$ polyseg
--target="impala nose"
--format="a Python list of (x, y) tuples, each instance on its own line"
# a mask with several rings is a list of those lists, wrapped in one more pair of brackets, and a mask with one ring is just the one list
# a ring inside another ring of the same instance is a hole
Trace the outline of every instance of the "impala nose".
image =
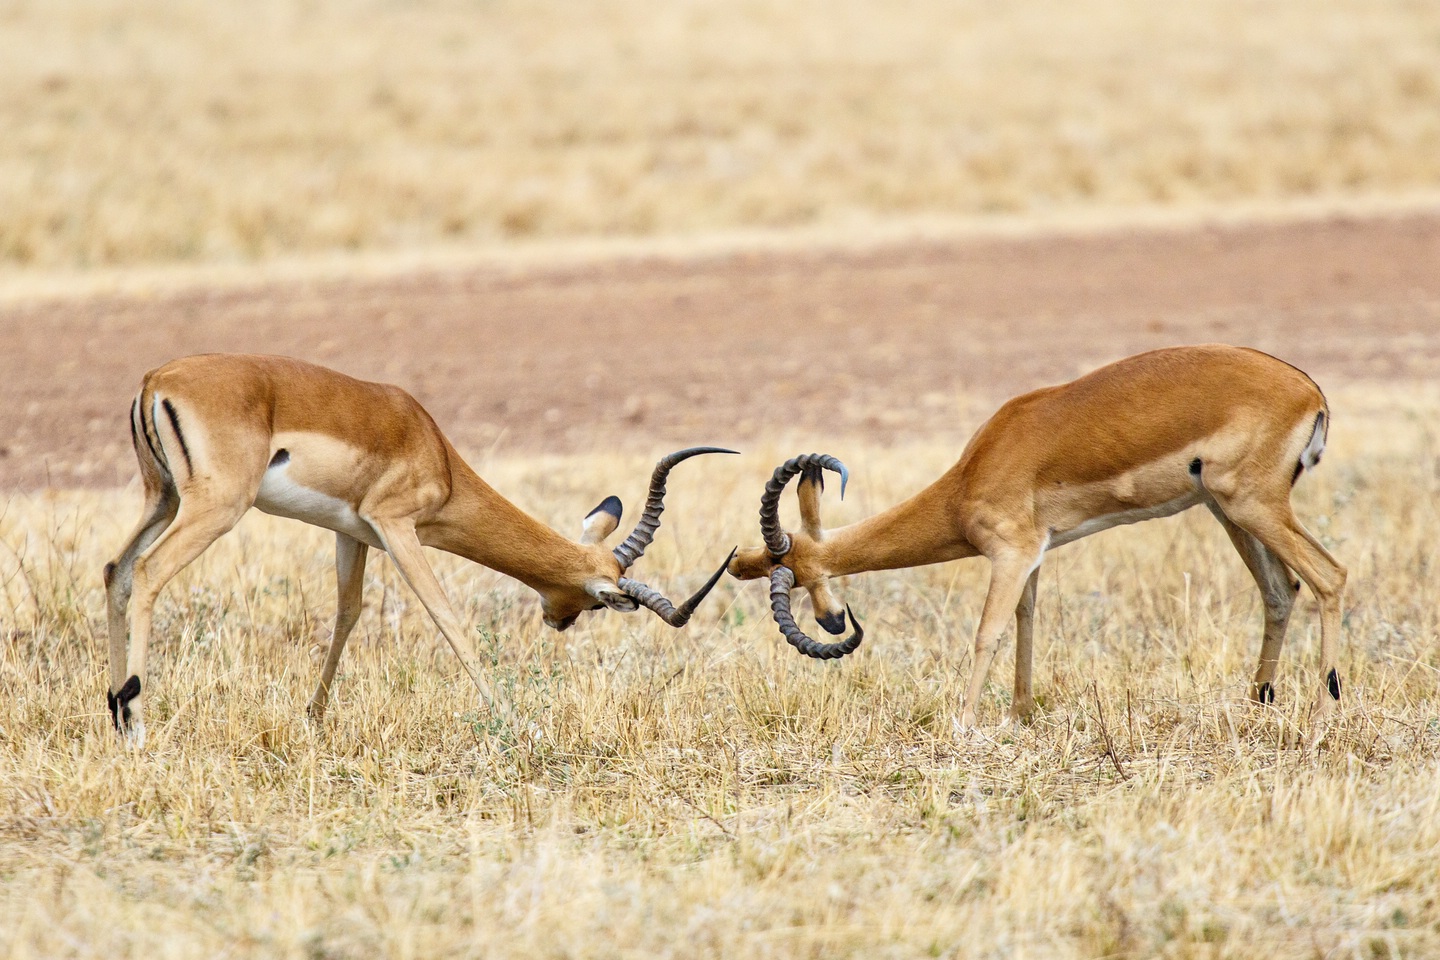
[(846, 618), (843, 612), (824, 614), (816, 614), (816, 620), (824, 630), (833, 635), (838, 635), (844, 633), (846, 628)]

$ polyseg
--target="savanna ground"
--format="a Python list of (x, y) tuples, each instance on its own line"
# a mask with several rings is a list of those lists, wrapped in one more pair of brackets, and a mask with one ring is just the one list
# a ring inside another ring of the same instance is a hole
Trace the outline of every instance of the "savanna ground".
[[(1433, 547), (1440, 533), (1440, 215), (1414, 193), (1440, 188), (1440, 8), (1427, 3), (1206, 2), (1163, 11), (1139, 0), (1077, 4), (345, 4), (13, 3), (0, 8), (0, 484), (0, 949), (9, 956), (1014, 956), (1440, 956), (1440, 632)], [(1244, 567), (1208, 514), (1130, 527), (1055, 551), (1041, 574), (1034, 724), (1002, 730), (1013, 660), (999, 657), (975, 736), (954, 732), (987, 573), (983, 560), (855, 578), (842, 585), (870, 637), (843, 663), (804, 662), (774, 632), (761, 587), (725, 581), (682, 633), (643, 615), (590, 614), (563, 636), (546, 630), (527, 591), (481, 568), (434, 557), (509, 707), (489, 715), (387, 560), (371, 560), (366, 604), (322, 726), (301, 719), (333, 608), (331, 536), (288, 521), (249, 516), (162, 595), (147, 681), (148, 747), (127, 754), (108, 731), (101, 569), (139, 511), (124, 413), (139, 373), (179, 353), (241, 349), (299, 355), (411, 388), (495, 487), (563, 531), (610, 492), (636, 510), (656, 455), (698, 441), (745, 450), (682, 465), (641, 576), (673, 595), (694, 588), (734, 543), (754, 544), (759, 488), (779, 459), (821, 448), (852, 467), (850, 497), (824, 504), (831, 526), (866, 516), (937, 477), (998, 400), (1144, 348), (1209, 339), (1251, 344), (1298, 363), (1327, 389), (1335, 419), (1324, 463), (1295, 490), (1298, 514), (1350, 568), (1341, 664), (1346, 697), (1318, 749), (1303, 749), (1319, 630), (1308, 593), (1295, 611), (1275, 708), (1255, 710), (1242, 698), (1259, 649), (1260, 604)], [(1299, 198), (1346, 215), (1234, 216)], [(1006, 229), (915, 222), (1002, 212)], [(714, 232), (779, 226), (808, 232), (714, 241)], [(576, 254), (575, 238), (653, 238)], [(1034, 225), (1067, 210), (1086, 226), (1056, 233)], [(1140, 228), (1133, 204), (1167, 205)]]
[[(1440, 710), (1433, 544), (1440, 533), (1440, 397), (1340, 387), (1327, 463), (1298, 492), (1299, 511), (1351, 568), (1343, 651), (1344, 709), (1317, 752), (1292, 746), (1316, 687), (1314, 607), (1298, 606), (1275, 709), (1256, 710), (1242, 699), (1258, 646), (1259, 606), (1249, 577), (1208, 515), (1144, 525), (1056, 551), (1042, 578), (1036, 683), (1043, 709), (1033, 726), (1001, 730), (1011, 660), (999, 658), (977, 736), (953, 731), (986, 576), (983, 561), (854, 579), (844, 590), (872, 632), (859, 653), (840, 664), (802, 661), (775, 635), (760, 588), (725, 581), (692, 626), (678, 634), (647, 616), (592, 615), (563, 637), (541, 627), (533, 600), (493, 573), (442, 558), (439, 564), (513, 712), (489, 715), (386, 560), (371, 565), (366, 606), (323, 728), (301, 719), (331, 607), (331, 537), (290, 522), (252, 516), (183, 575), (160, 603), (149, 684), (149, 746), (136, 756), (115, 746), (104, 713), (103, 620), (98, 568), (130, 523), (135, 491), (58, 491), (12, 496), (2, 521), (4, 602), (14, 619), (4, 651), (3, 808), (4, 946), (17, 956), (502, 956), (1143, 956), (1427, 956), (1440, 949)], [(766, 457), (688, 463), (643, 576), (673, 593), (692, 588), (733, 542), (755, 542), (753, 511)], [(486, 475), (544, 518), (568, 530), (603, 492), (639, 499), (645, 459), (597, 455), (491, 460)], [(855, 472), (850, 499), (827, 504), (831, 523), (856, 518), (913, 490), (947, 465), (953, 450), (844, 443)]]

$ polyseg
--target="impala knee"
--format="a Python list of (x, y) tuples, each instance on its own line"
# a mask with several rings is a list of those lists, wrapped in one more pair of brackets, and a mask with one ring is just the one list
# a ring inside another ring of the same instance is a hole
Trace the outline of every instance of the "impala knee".
[(1267, 622), (1276, 625), (1287, 624), (1293, 610), (1300, 585), (1296, 582), (1283, 581), (1279, 584), (1273, 584), (1265, 590), (1263, 598)]
[(983, 659), (987, 660), (993, 657), (998, 651), (1000, 644), (1000, 636), (992, 637), (977, 637), (974, 644), (974, 653), (977, 660)]
[(362, 611), (358, 607), (354, 610), (338, 613), (336, 619), (332, 637), (332, 643), (334, 637), (347, 637), (358, 622)]
[(142, 604), (153, 604), (158, 596), (163, 583), (156, 583), (143, 557), (136, 559), (130, 568), (128, 577), (121, 577), (116, 587)]
[(1319, 599), (1323, 601), (1338, 599), (1342, 593), (1348, 580), (1348, 573), (1345, 567), (1337, 563), (1322, 570), (1315, 583), (1309, 584)]
[(122, 557), (121, 561), (107, 563), (103, 571), (103, 577), (108, 601), (112, 602), (119, 601), (123, 605), (128, 604), (133, 588), (133, 567), (126, 565)]

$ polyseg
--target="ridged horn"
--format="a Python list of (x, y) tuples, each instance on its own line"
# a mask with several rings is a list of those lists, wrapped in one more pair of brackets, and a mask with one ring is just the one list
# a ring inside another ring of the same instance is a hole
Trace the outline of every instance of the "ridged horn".
[(841, 499), (843, 500), (848, 478), (848, 470), (837, 458), (825, 454), (811, 453), (793, 457), (776, 468), (762, 495), (760, 511), (761, 531), (768, 551), (773, 559), (778, 561), (789, 552), (791, 545), (790, 538), (781, 527), (778, 516), (779, 498), (789, 481), (798, 474), (808, 469), (828, 469), (838, 473), (841, 478)]
[(696, 593), (677, 608), (657, 590), (641, 582), (624, 577), (618, 578), (617, 587), (641, 605), (653, 611), (665, 622), (673, 627), (680, 628), (686, 624), (700, 603), (713, 588), (725, 572), (731, 559), (736, 555), (738, 548), (732, 550), (724, 563)]
[(847, 603), (846, 612), (854, 631), (850, 636), (843, 640), (832, 643), (820, 643), (807, 636), (797, 625), (791, 611), (791, 594), (795, 581), (794, 574), (788, 567), (781, 565), (772, 570), (770, 591), (772, 612), (779, 629), (786, 640), (802, 654), (817, 659), (838, 659), (852, 653), (860, 644), (864, 636), (863, 630)]
[(738, 451), (714, 447), (694, 447), (678, 451), (663, 458), (658, 462), (652, 475), (649, 491), (642, 515), (635, 528), (621, 544), (612, 550), (624, 570), (630, 568), (643, 554), (652, 541), (663, 511), (667, 475), (675, 465), (693, 456), (711, 453), (734, 454)]

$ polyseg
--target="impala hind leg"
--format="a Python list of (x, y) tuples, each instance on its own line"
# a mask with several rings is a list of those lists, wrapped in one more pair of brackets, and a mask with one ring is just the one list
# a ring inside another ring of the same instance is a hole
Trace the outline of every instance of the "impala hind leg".
[(1007, 552), (991, 558), (991, 579), (974, 644), (974, 662), (959, 725), (963, 730), (976, 725), (976, 708), (1002, 635), (1010, 617), (1017, 612), (1031, 575), (1038, 567), (1040, 550), (1033, 553)]
[(1270, 550), (1310, 588), (1319, 603), (1321, 622), (1320, 685), (1313, 711), (1315, 721), (1323, 720), (1332, 712), (1341, 692), (1341, 682), (1337, 670), (1338, 641), (1341, 622), (1343, 591), (1348, 573), (1295, 518), (1287, 496), (1280, 499), (1278, 504), (1264, 501), (1251, 494), (1217, 500), (1222, 511), (1236, 524), (1251, 534)]
[(1009, 720), (1014, 723), (1027, 720), (1032, 716), (1035, 707), (1032, 683), (1034, 614), (1038, 589), (1039, 566), (1037, 566), (1027, 580), (1015, 612), (1016, 624), (1015, 677)]
[(1258, 586), (1264, 606), (1263, 636), (1258, 665), (1250, 690), (1250, 699), (1260, 705), (1272, 704), (1275, 698), (1274, 680), (1290, 617), (1300, 585), (1277, 555), (1251, 534), (1238, 526), (1215, 504), (1209, 504), (1209, 508), (1226, 532)]
[(371, 521), (402, 577), (415, 593), (447, 641), (487, 705), (493, 707), (494, 701), (489, 687), (476, 671), (478, 664), (473, 647), (466, 636), (460, 622), (425, 556), (413, 524), (406, 522), (381, 522)]
[(127, 660), (127, 678), (116, 694), (111, 706), (117, 729), (133, 746), (144, 746), (144, 729), (141, 694), (146, 673), (146, 660), (153, 619), (154, 604), (164, 586), (223, 534), (229, 531), (247, 510), (251, 499), (221, 499), (212, 494), (197, 492), (182, 495), (175, 517), (147, 549), (140, 553), (133, 563), (130, 643)]
[(119, 719), (116, 703), (126, 681), (128, 634), (127, 613), (132, 591), (134, 564), (139, 555), (151, 546), (175, 517), (179, 505), (172, 488), (156, 484), (152, 489), (148, 489), (141, 519), (119, 554), (104, 567), (103, 579), (106, 590), (109, 643), (109, 688), (107, 694), (107, 704), (118, 729)]
[(315, 721), (322, 719), (326, 708), (331, 685), (346, 643), (362, 611), (364, 575), (368, 550), (368, 545), (343, 534), (336, 533), (336, 548), (337, 609), (333, 632), (318, 684), (308, 704), (307, 713)]

